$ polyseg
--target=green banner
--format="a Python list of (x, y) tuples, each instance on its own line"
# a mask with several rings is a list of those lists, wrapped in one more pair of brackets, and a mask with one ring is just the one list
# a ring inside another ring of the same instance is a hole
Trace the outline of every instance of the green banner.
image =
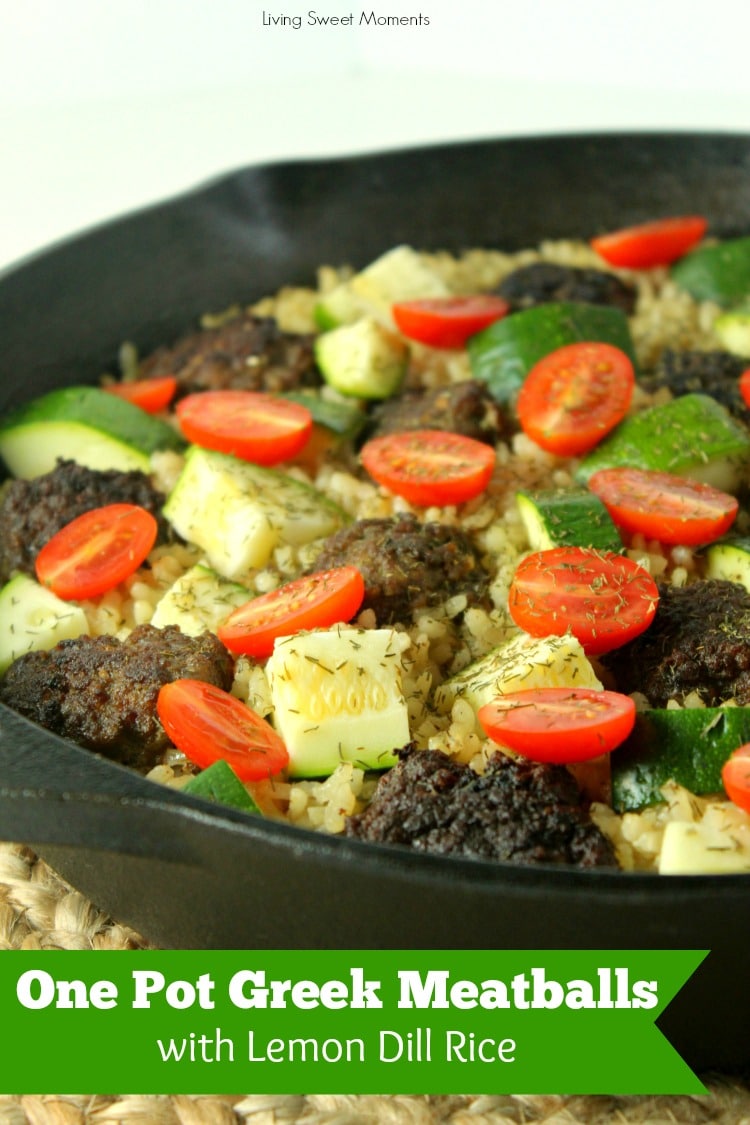
[(6, 1029), (0, 1093), (218, 1094), (231, 1092), (328, 1094), (684, 1094), (704, 1092), (704, 1087), (653, 1023), (707, 954), (695, 951), (344, 951), (257, 951), (5, 952), (0, 959), (0, 1017)]

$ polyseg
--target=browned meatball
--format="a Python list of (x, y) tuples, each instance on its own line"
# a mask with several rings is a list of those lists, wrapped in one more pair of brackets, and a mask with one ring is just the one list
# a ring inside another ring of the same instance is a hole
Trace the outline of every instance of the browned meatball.
[(418, 429), (431, 429), (454, 432), (492, 445), (496, 445), (504, 429), (501, 410), (482, 383), (474, 379), (446, 387), (420, 391), (410, 391), (387, 400), (376, 409), (373, 416), (374, 424), (370, 437)]
[(359, 520), (327, 538), (315, 562), (316, 571), (344, 565), (354, 566), (362, 573), (365, 585), (363, 608), (373, 609), (379, 624), (410, 620), (413, 610), (440, 603), (455, 594), (465, 594), (470, 604), (486, 604), (489, 576), (482, 564), (480, 553), (468, 535), (456, 527), (434, 523), (420, 524), (412, 514), (391, 518)]
[(347, 835), (368, 841), (402, 845), (422, 852), (524, 864), (563, 864), (584, 867), (617, 867), (612, 845), (591, 820), (574, 779), (564, 767), (512, 760), (501, 753), (495, 756), (483, 776), (437, 751), (406, 751), (397, 766), (382, 777), (368, 809), (347, 821)]
[(707, 705), (714, 706), (734, 697), (741, 705), (750, 705), (750, 594), (741, 584), (710, 578), (679, 588), (660, 583), (660, 600), (654, 619), (646, 632), (602, 659), (615, 678), (618, 689), (625, 692), (641, 691), (654, 707), (664, 707), (670, 699), (679, 699), (696, 690)]
[(322, 381), (313, 358), (312, 336), (282, 332), (273, 318), (256, 316), (246, 313), (232, 318), (218, 327), (202, 329), (188, 334), (169, 347), (162, 347), (144, 359), (140, 366), (140, 375), (144, 378), (167, 374), (176, 375), (178, 382), (178, 395), (208, 390), (233, 389), (258, 390), (281, 392), (304, 386), (318, 386)]
[(70, 460), (59, 460), (54, 470), (31, 480), (14, 480), (5, 487), (0, 504), (0, 581), (6, 581), (15, 569), (33, 575), (36, 557), (46, 542), (67, 523), (90, 510), (110, 503), (127, 503), (139, 505), (152, 513), (158, 520), (160, 541), (167, 541), (170, 534), (169, 526), (161, 514), (165, 497), (153, 487), (147, 475), (139, 471), (93, 470)]
[(20, 657), (10, 667), (0, 685), (0, 700), (32, 721), (87, 748), (140, 769), (150, 768), (170, 743), (155, 711), (159, 689), (165, 684), (182, 677), (196, 678), (229, 690), (233, 676), (233, 662), (229, 653), (212, 633), (190, 638), (174, 626), (160, 629), (145, 625), (137, 627), (123, 642), (110, 636), (84, 636), (62, 642), (49, 652), (33, 652)]
[(750, 418), (750, 413), (739, 391), (739, 377), (750, 364), (747, 359), (725, 351), (677, 351), (665, 349), (655, 372), (641, 379), (643, 387), (652, 392), (666, 386), (675, 396), (693, 393), (708, 394), (726, 407), (731, 413), (747, 422)]
[(571, 267), (542, 262), (519, 268), (505, 278), (496, 291), (509, 302), (515, 311), (550, 302), (577, 302), (618, 307), (627, 315), (632, 314), (636, 301), (635, 289), (612, 273), (591, 268)]

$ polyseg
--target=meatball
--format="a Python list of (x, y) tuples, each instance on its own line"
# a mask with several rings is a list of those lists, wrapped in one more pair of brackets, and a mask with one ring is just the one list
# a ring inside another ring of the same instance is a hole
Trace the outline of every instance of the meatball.
[(739, 378), (750, 362), (746, 359), (725, 351), (677, 351), (665, 349), (655, 372), (642, 378), (642, 386), (652, 392), (666, 386), (675, 396), (693, 393), (708, 394), (722, 404), (735, 416), (747, 422), (750, 418), (750, 413), (739, 391)]
[(551, 263), (539, 262), (515, 270), (502, 281), (497, 290), (498, 294), (507, 300), (515, 311), (526, 309), (541, 304), (553, 302), (576, 302), (617, 307), (627, 315), (631, 315), (635, 308), (636, 292), (633, 287), (612, 273), (595, 269), (564, 266)]
[(281, 332), (275, 319), (246, 313), (232, 318), (219, 326), (195, 331), (183, 337), (170, 347), (160, 348), (142, 361), (139, 371), (142, 379), (172, 373), (178, 380), (178, 396), (207, 390), (236, 389), (282, 392), (305, 386), (316, 386), (323, 382), (314, 361), (312, 336)]
[(150, 769), (170, 743), (157, 715), (156, 704), (161, 686), (181, 677), (195, 678), (229, 690), (233, 676), (233, 660), (215, 635), (206, 632), (197, 638), (185, 635), (175, 626), (159, 629), (146, 624), (136, 628), (123, 642), (111, 636), (85, 636), (62, 642), (49, 652), (31, 652), (13, 662), (0, 685), (0, 701), (38, 724), (85, 747), (139, 769)]
[(395, 768), (383, 776), (367, 810), (348, 819), (347, 835), (364, 840), (406, 846), (422, 852), (504, 862), (561, 864), (585, 867), (617, 867), (612, 845), (592, 821), (572, 775), (563, 767), (513, 760), (498, 752), (483, 775), (437, 751), (405, 751)]
[(327, 538), (315, 562), (315, 571), (345, 565), (355, 566), (362, 573), (365, 585), (363, 608), (372, 608), (379, 624), (410, 620), (413, 610), (436, 604), (455, 594), (465, 594), (470, 604), (486, 604), (489, 576), (482, 564), (480, 553), (466, 533), (455, 527), (434, 523), (420, 524), (412, 514), (398, 517), (360, 520)]
[(646, 632), (602, 659), (615, 678), (618, 689), (628, 693), (636, 691), (643, 693), (653, 707), (664, 707), (671, 698), (679, 700), (695, 690), (707, 705), (714, 706), (733, 698), (741, 705), (750, 705), (750, 593), (740, 584), (718, 579), (705, 579), (680, 588), (660, 583), (660, 600), (654, 619)]
[(370, 437), (418, 429), (433, 429), (461, 434), (492, 445), (496, 445), (504, 429), (501, 410), (482, 383), (475, 380), (469, 380), (446, 387), (419, 391), (410, 391), (385, 401), (375, 410), (373, 427)]
[(70, 460), (59, 460), (53, 471), (30, 480), (13, 480), (4, 489), (0, 506), (0, 581), (6, 581), (15, 569), (33, 576), (36, 557), (47, 541), (66, 524), (89, 510), (112, 503), (136, 504), (150, 511), (157, 519), (159, 526), (159, 541), (166, 542), (170, 535), (169, 526), (161, 514), (166, 497), (153, 487), (147, 475), (139, 471), (93, 470)]

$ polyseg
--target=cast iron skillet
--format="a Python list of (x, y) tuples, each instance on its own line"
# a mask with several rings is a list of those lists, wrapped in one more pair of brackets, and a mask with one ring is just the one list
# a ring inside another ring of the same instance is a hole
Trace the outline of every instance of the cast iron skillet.
[[(748, 1064), (750, 967), (746, 944), (750, 907), (750, 877), (672, 877), (516, 867), (421, 856), (262, 822), (165, 790), (0, 710), (0, 837), (29, 843), (76, 886), (106, 910), (162, 946), (189, 948), (686, 948), (711, 950), (710, 956), (664, 1015), (662, 1027), (695, 1067), (745, 1068)], [(718, 236), (750, 232), (750, 136), (649, 133), (488, 141), (244, 170), (185, 196), (101, 227), (29, 261), (0, 280), (0, 324), (3, 364), (0, 410), (62, 384), (92, 380), (112, 367), (119, 342), (133, 338), (144, 351), (192, 326), (201, 312), (256, 298), (286, 283), (310, 283), (319, 262), (362, 265), (396, 243), (451, 250), (473, 245), (520, 249), (546, 237), (580, 237), (663, 214), (705, 213)]]

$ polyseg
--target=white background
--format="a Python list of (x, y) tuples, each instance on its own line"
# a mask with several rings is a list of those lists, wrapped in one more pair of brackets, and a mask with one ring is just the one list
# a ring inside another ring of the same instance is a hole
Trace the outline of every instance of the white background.
[[(383, 0), (374, 4), (339, 0), (0, 0), (0, 268), (51, 242), (107, 218), (190, 187), (234, 167), (270, 159), (342, 153), (439, 140), (600, 129), (724, 129), (750, 132), (750, 0), (507, 0)], [(361, 12), (428, 17), (423, 26), (357, 26)], [(355, 26), (309, 26), (308, 11), (323, 17), (353, 13)], [(269, 16), (301, 17), (302, 27), (269, 25)]]

